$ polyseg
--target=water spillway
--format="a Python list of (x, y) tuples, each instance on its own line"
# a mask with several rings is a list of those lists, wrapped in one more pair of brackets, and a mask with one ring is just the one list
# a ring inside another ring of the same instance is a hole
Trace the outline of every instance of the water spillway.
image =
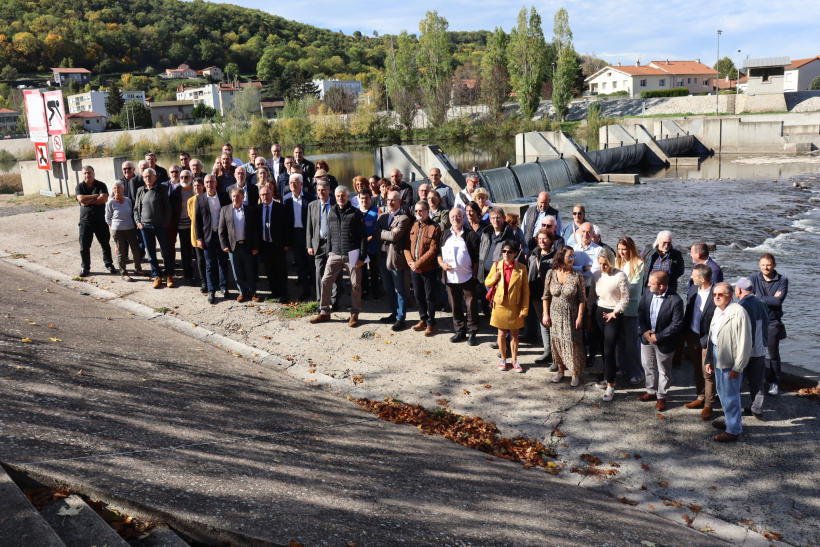
[(584, 182), (584, 176), (580, 164), (575, 157), (548, 160), (544, 162), (535, 162), (478, 171), (482, 186), (489, 191), (491, 201), (499, 203), (507, 203), (525, 198), (531, 198), (544, 191), (553, 191)]

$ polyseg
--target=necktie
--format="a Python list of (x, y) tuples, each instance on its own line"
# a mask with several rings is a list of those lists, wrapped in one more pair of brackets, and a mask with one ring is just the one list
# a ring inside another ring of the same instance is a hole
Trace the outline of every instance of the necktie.
[(327, 216), (328, 208), (327, 210), (329, 204), (322, 204), (322, 210), (320, 218), (320, 239), (327, 239), (327, 232), (328, 220)]
[(270, 220), (271, 206), (266, 204), (265, 223), (265, 242), (271, 242), (270, 229)]

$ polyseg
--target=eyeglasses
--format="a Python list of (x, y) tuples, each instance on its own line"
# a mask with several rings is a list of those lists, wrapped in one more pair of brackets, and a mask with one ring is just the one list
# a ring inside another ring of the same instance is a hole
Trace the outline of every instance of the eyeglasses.
[(584, 213), (580, 211), (578, 212), (573, 212), (572, 215), (575, 216), (582, 216)]
[(730, 296), (730, 293), (713, 293), (713, 297), (726, 296), (726, 297)]
[(570, 259), (574, 259), (575, 257), (574, 253), (573, 255), (568, 255), (567, 258)]
[(506, 250), (502, 250), (502, 253), (505, 254), (515, 254), (515, 251), (507, 249)]
[(125, 171), (133, 170), (135, 168), (131, 167), (123, 167), (122, 170)]
[(181, 178), (184, 179), (189, 179), (192, 177), (188, 175), (182, 175)]
[(542, 224), (542, 227), (547, 228), (554, 228), (557, 226), (553, 224)]
[(393, 198), (387, 198), (386, 201), (391, 202), (399, 201), (399, 199)]

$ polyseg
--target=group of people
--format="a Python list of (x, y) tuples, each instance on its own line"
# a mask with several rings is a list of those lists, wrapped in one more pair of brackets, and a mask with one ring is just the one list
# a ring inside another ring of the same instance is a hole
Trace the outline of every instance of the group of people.
[[(204, 174), (202, 162), (185, 153), (167, 170), (157, 165), (153, 152), (137, 164), (124, 162), (122, 178), (113, 183), (111, 200), (106, 185), (95, 179), (93, 168), (86, 166), (75, 193), (81, 206), (80, 229), (81, 278), (90, 274), (90, 245), (96, 236), (108, 271), (133, 281), (127, 266), (130, 251), (136, 275), (145, 275), (141, 264), (148, 261), (153, 287), (175, 287), (176, 247), (180, 249), (183, 284), (199, 284), (209, 303), (230, 296), (231, 277), (240, 302), (261, 300), (257, 287), (260, 269), (265, 272), (270, 298), (290, 299), (287, 252), (291, 252), (300, 301), (315, 297), (321, 304), (311, 323), (329, 322), (347, 285), (341, 275), (347, 270), (351, 296), (349, 326), (358, 325), (363, 298), (387, 296), (391, 314), (379, 320), (398, 331), (410, 328), (431, 337), (437, 332), (436, 312), (451, 309), (454, 333), (449, 341), (476, 345), (481, 312), (490, 317), (490, 325), (498, 329), (499, 370), (525, 371), (518, 358), (520, 331), (531, 341), (539, 337), (544, 351), (535, 364), (552, 363), (553, 383), (570, 374), (572, 387), (578, 386), (586, 366), (600, 353), (605, 368), (600, 383), (604, 402), (613, 400), (617, 376), (624, 376), (631, 385), (646, 385), (641, 401), (654, 401), (657, 411), (666, 410), (672, 367), (680, 365), (686, 352), (692, 365), (698, 398), (684, 406), (710, 420), (716, 393), (724, 409), (726, 431), (715, 440), (735, 440), (740, 433), (740, 382), (747, 378), (752, 403), (744, 412), (761, 418), (764, 390), (777, 395), (780, 371), (779, 341), (785, 337), (781, 309), (788, 290), (788, 279), (777, 272), (773, 255), (760, 257), (760, 272), (729, 286), (703, 241), (689, 247), (694, 266), (685, 291), (678, 295), (678, 281), (686, 272), (682, 253), (672, 245), (672, 233), (661, 231), (653, 244), (640, 253), (631, 237), (620, 238), (615, 249), (601, 242), (600, 229), (587, 220), (584, 205), (575, 205), (566, 224), (553, 206), (548, 192), (542, 192), (522, 218), (494, 205), (476, 173), (468, 173), (463, 191), (444, 185), (439, 168), (430, 169), (429, 178), (415, 190), (395, 168), (388, 178), (357, 176), (352, 182), (355, 196), (331, 175), (326, 161), (308, 161), (301, 146), (284, 158), (280, 144), (273, 144), (268, 160), (251, 147), (246, 163), (234, 157), (231, 144), (225, 144), (210, 173)], [(408, 324), (408, 282), (412, 285), (419, 322)], [(115, 241), (119, 268), (113, 262), (109, 237)]]

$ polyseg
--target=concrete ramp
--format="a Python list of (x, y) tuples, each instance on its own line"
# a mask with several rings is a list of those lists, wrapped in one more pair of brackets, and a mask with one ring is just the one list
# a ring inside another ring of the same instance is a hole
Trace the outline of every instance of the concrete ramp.
[(430, 169), (437, 168), (442, 172), (442, 182), (455, 190), (465, 188), (465, 178), (439, 145), (392, 145), (394, 146), (376, 148), (374, 152), (375, 171), (378, 176), (389, 178), (391, 169), (398, 169), (403, 173), (405, 181), (419, 181), (428, 179)]
[(516, 160), (518, 164), (540, 161), (542, 162), (547, 160), (560, 158), (561, 154), (545, 137), (543, 133), (539, 132), (530, 132), (517, 135), (515, 140), (516, 144)]

